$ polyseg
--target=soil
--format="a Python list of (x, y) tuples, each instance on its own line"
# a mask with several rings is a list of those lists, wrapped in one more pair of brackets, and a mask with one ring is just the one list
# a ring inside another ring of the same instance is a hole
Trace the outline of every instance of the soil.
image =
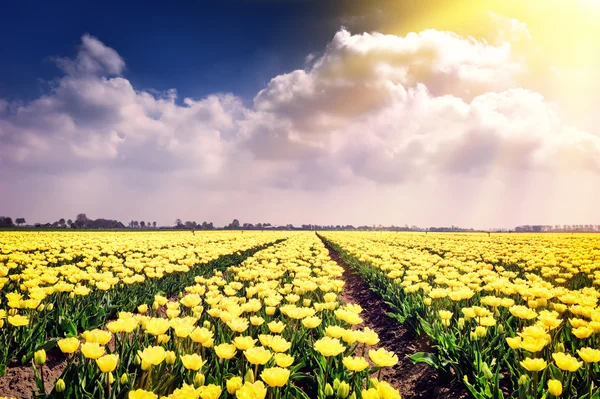
[(455, 378), (443, 376), (430, 366), (422, 363), (415, 364), (407, 357), (417, 352), (434, 352), (426, 338), (417, 336), (403, 325), (386, 315), (390, 310), (377, 294), (373, 293), (366, 282), (344, 262), (334, 250), (325, 243), (330, 253), (330, 257), (344, 269), (343, 279), (347, 282), (339, 299), (343, 302), (359, 304), (363, 309), (361, 315), (363, 322), (358, 328), (369, 327), (379, 335), (381, 345), (398, 356), (399, 361), (396, 366), (389, 368), (384, 368), (381, 373), (381, 380), (386, 381), (399, 390), (403, 399), (424, 399), (445, 398), (452, 399), (469, 398), (468, 393), (462, 383)]
[[(7, 367), (6, 374), (0, 378), (0, 397), (27, 399), (32, 398), (34, 393), (37, 393), (37, 389), (32, 366), (26, 366), (14, 364)], [(57, 348), (47, 352), (47, 360), (43, 367), (43, 373), (46, 392), (52, 391), (55, 380), (59, 378), (65, 366), (66, 357)]]

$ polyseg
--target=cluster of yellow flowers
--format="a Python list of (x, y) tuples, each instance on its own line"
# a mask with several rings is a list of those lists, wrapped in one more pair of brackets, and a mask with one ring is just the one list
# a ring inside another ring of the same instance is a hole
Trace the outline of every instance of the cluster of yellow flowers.
[(106, 291), (118, 285), (129, 285), (144, 282), (149, 279), (159, 279), (173, 272), (188, 272), (190, 268), (203, 265), (224, 255), (236, 253), (277, 240), (284, 237), (283, 233), (273, 232), (265, 233), (251, 232), (244, 236), (238, 232), (215, 232), (193, 235), (186, 232), (153, 232), (132, 234), (128, 232), (109, 233), (87, 232), (21, 232), (2, 232), (0, 236), (0, 291), (0, 329), (4, 324), (4, 318), (11, 325), (18, 327), (30, 325), (30, 315), (46, 310), (52, 310), (54, 303), (45, 299), (55, 294), (62, 294), (72, 298), (87, 296), (94, 289)]
[[(140, 303), (136, 312), (120, 312), (117, 319), (109, 322), (103, 328), (83, 332), (80, 336), (61, 339), (57, 343), (61, 351), (69, 356), (69, 364), (63, 378), (73, 380), (68, 373), (100, 373), (114, 392), (126, 390), (130, 398), (191, 398), (214, 399), (227, 393), (241, 399), (265, 398), (269, 391), (281, 398), (336, 396), (341, 399), (363, 397), (389, 399), (400, 398), (399, 393), (388, 384), (369, 377), (383, 367), (393, 367), (398, 361), (397, 356), (381, 347), (372, 347), (380, 343), (377, 334), (367, 327), (358, 328), (362, 322), (360, 305), (340, 303), (339, 296), (343, 289), (342, 268), (329, 257), (327, 249), (314, 233), (288, 233), (288, 239), (258, 252), (241, 263), (206, 277), (200, 276), (176, 298), (168, 298), (157, 293), (152, 303)], [(77, 366), (94, 362), (96, 367), (88, 369)], [(62, 379), (57, 387), (64, 388)]]
[[(600, 278), (600, 237), (592, 234), (488, 234), (362, 233), (324, 233), (324, 236), (359, 261), (364, 262), (383, 274), (406, 295), (406, 302), (416, 309), (426, 306), (420, 317), (433, 325), (429, 335), (455, 335), (458, 343), (465, 336), (471, 341), (493, 342), (494, 337), (502, 334), (504, 345), (517, 352), (509, 359), (521, 370), (536, 372), (543, 370), (552, 362), (555, 376), (562, 372), (572, 373), (582, 369), (582, 374), (567, 380), (590, 391), (594, 386), (590, 376), (594, 371), (594, 364), (600, 361), (599, 339), (600, 327), (600, 309), (598, 305)], [(554, 377), (548, 381), (548, 387), (554, 395), (562, 390), (562, 382)], [(479, 360), (477, 374), (489, 366)], [(525, 380), (521, 378), (518, 385), (523, 385)], [(439, 323), (443, 329), (434, 328)]]

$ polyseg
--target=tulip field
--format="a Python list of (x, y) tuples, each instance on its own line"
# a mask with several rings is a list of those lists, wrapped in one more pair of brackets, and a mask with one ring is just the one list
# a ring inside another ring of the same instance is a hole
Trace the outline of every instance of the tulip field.
[[(106, 232), (67, 231), (63, 232), (0, 232), (0, 382), (17, 368), (30, 370), (34, 384), (24, 398), (271, 398), (390, 399), (402, 397), (398, 387), (386, 380), (386, 371), (403, 361), (424, 363), (450, 379), (458, 379), (472, 398), (600, 398), (600, 309), (598, 305), (600, 277), (600, 236), (581, 234), (477, 234), (361, 232), (234, 231)], [(399, 358), (367, 323), (361, 305), (342, 301), (347, 272), (356, 273), (389, 309), (388, 316), (430, 343), (430, 351), (413, 353), (406, 359)], [(17, 397), (14, 391), (0, 392), (0, 398)], [(329, 250), (336, 252), (341, 261), (332, 260)], [(50, 358), (55, 372), (49, 381)]]
[(390, 306), (390, 316), (427, 336), (435, 349), (434, 353), (416, 353), (411, 358), (416, 362), (423, 362), (463, 380), (471, 395), (476, 398), (599, 398), (600, 368), (600, 309), (598, 305), (600, 277), (600, 237), (596, 235), (546, 234), (473, 234), (323, 233), (324, 237)]

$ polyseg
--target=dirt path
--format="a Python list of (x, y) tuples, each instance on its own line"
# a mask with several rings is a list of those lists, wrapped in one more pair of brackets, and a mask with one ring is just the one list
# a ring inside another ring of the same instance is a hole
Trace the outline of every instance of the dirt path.
[[(0, 378), (0, 397), (24, 399), (33, 398), (33, 393), (37, 391), (32, 366), (13, 365), (8, 367), (5, 375)], [(47, 353), (47, 361), (43, 368), (46, 392), (50, 392), (53, 388), (54, 382), (61, 374), (64, 368), (65, 357), (57, 348)]]
[(364, 321), (360, 327), (368, 327), (377, 332), (380, 338), (380, 342), (386, 349), (394, 352), (399, 358), (398, 364), (392, 368), (384, 369), (381, 378), (399, 389), (403, 399), (417, 398), (422, 399), (436, 398), (451, 399), (467, 398), (468, 394), (460, 382), (455, 379), (449, 381), (441, 376), (436, 370), (425, 364), (415, 364), (406, 357), (420, 351), (431, 351), (427, 339), (417, 337), (404, 326), (385, 315), (389, 310), (381, 298), (371, 291), (365, 281), (350, 268), (343, 261), (335, 251), (325, 243), (330, 253), (330, 257), (338, 263), (344, 270), (343, 278), (346, 282), (343, 293), (339, 298), (344, 302), (358, 303), (363, 309), (361, 316)]

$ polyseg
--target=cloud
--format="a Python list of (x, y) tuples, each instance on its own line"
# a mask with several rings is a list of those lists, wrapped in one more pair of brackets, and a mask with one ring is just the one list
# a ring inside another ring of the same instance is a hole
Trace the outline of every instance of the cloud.
[(55, 58), (57, 65), (66, 73), (70, 75), (104, 74), (113, 75), (120, 75), (125, 68), (125, 62), (115, 50), (107, 46), (96, 38), (88, 34), (84, 34), (81, 38), (81, 43), (76, 59), (62, 58)]
[[(449, 195), (444, 209), (454, 215), (463, 192), (481, 189), (480, 198), (503, 198), (517, 210), (524, 183), (547, 193), (549, 182), (560, 177), (561, 191), (584, 181), (565, 178), (567, 171), (595, 180), (600, 172), (600, 137), (562, 123), (557, 105), (548, 102), (540, 93), (519, 87), (520, 76), (528, 67), (513, 51), (513, 40), (529, 39), (525, 25), (494, 15), (500, 33), (493, 43), (433, 30), (399, 36), (376, 33), (353, 34), (342, 28), (320, 55), (307, 58), (307, 67), (274, 77), (248, 107), (234, 94), (214, 94), (198, 100), (187, 98), (179, 105), (176, 90), (161, 92), (137, 90), (122, 74), (126, 66), (122, 56), (92, 36), (84, 35), (76, 58), (57, 60), (64, 73), (51, 92), (27, 104), (10, 104), (0, 98), (0, 162), (3, 178), (20, 188), (11, 197), (16, 210), (20, 191), (32, 207), (31, 188), (24, 188), (22, 181), (38, 181), (39, 190), (53, 194), (76, 193), (79, 186), (98, 197), (106, 189), (114, 200), (95, 207), (101, 211), (124, 206), (131, 211), (141, 199), (157, 206), (166, 195), (178, 204), (176, 208), (189, 211), (198, 203), (224, 215), (233, 211), (266, 214), (247, 201), (260, 201), (269, 208), (268, 198), (289, 199), (305, 218), (319, 202), (306, 199), (311, 195), (327, 198), (326, 203), (344, 198), (352, 203), (384, 191), (388, 201), (408, 193), (415, 199), (405, 206), (436, 205), (423, 199)], [(490, 209), (483, 207), (478, 217), (466, 215), (473, 207), (466, 207), (456, 224), (483, 220), (498, 224), (502, 216), (486, 219)], [(70, 207), (92, 207), (94, 195), (70, 202)], [(379, 210), (367, 206), (360, 211), (363, 220), (388, 208), (380, 205)], [(354, 201), (343, 196), (351, 188), (357, 190)], [(176, 210), (163, 210), (166, 219), (176, 218)], [(296, 202), (301, 197), (308, 205)]]

